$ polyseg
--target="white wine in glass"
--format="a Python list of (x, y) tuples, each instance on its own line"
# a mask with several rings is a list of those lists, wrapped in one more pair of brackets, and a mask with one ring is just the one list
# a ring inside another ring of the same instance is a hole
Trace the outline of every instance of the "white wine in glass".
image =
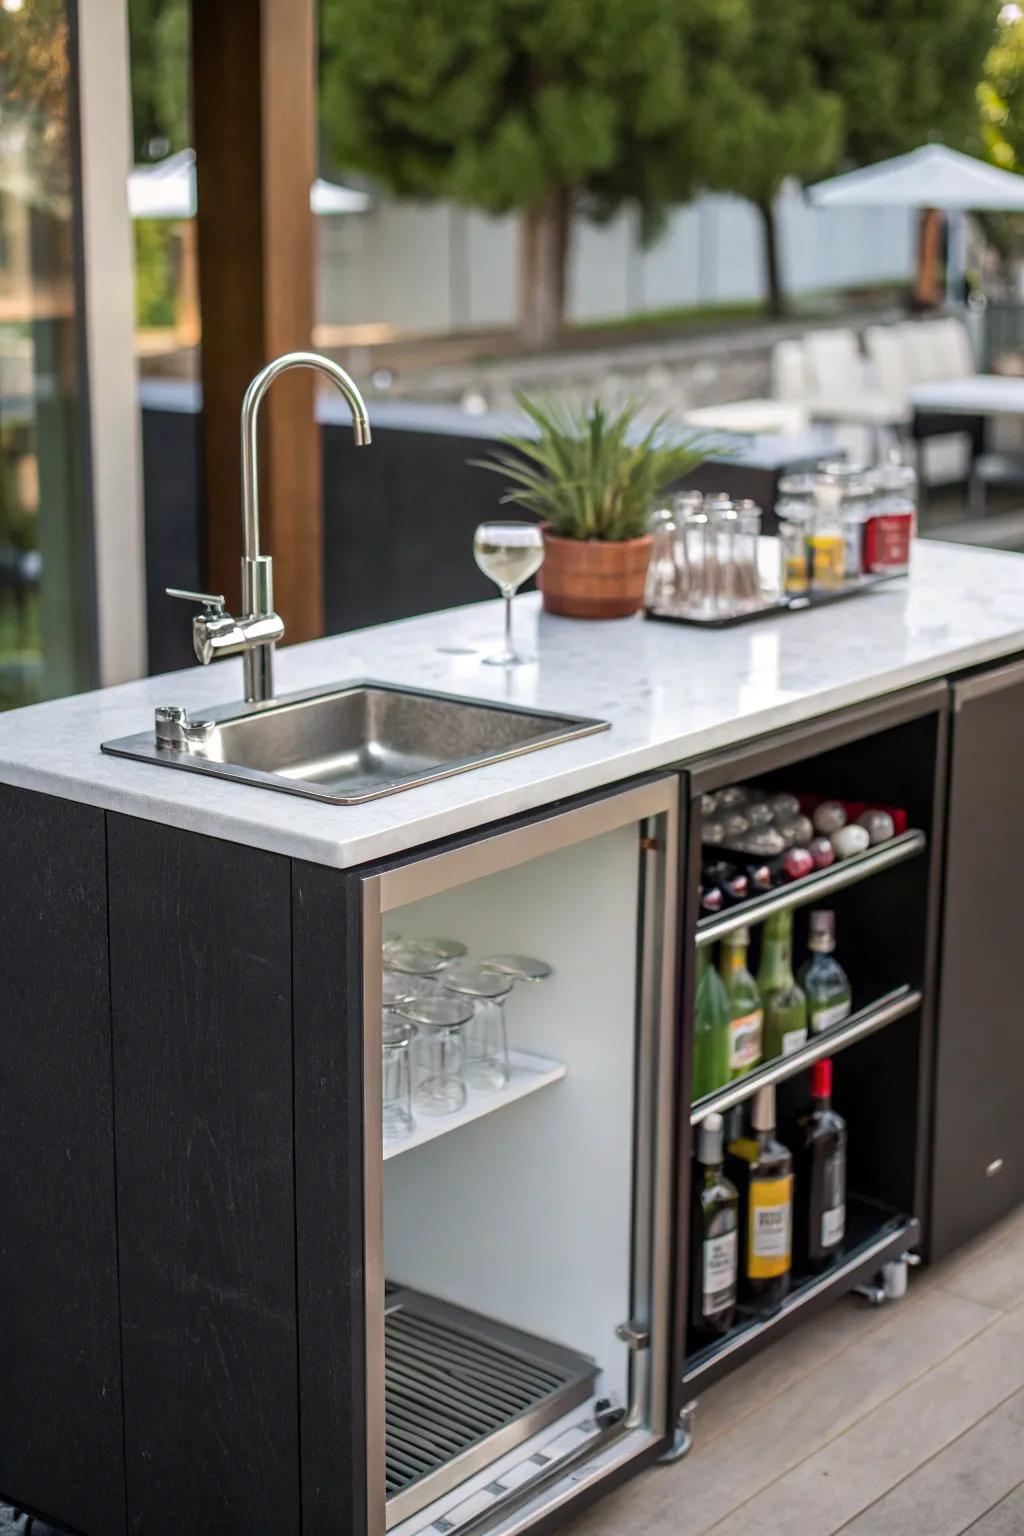
[(521, 521), (485, 522), (478, 526), (474, 538), (474, 556), (479, 569), (497, 584), (505, 601), (505, 629), (504, 648), (499, 654), (485, 658), (485, 664), (512, 666), (534, 659), (516, 651), (512, 641), (512, 599), (519, 586), (537, 572), (544, 560), (543, 535), (536, 524)]

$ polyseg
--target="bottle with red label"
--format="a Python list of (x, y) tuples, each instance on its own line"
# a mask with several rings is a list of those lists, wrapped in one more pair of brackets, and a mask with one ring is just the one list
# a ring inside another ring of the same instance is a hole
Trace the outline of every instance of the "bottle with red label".
[(916, 476), (913, 467), (897, 462), (891, 462), (879, 467), (876, 476), (877, 491), (864, 531), (864, 569), (867, 574), (892, 575), (905, 573), (909, 568), (911, 547), (916, 525)]

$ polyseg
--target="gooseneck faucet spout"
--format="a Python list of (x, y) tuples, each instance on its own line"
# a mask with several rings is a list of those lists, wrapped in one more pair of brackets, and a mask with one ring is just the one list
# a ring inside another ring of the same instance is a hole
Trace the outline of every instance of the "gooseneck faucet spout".
[(274, 610), (272, 557), (261, 553), (259, 518), (258, 429), (259, 407), (271, 384), (283, 373), (298, 368), (311, 368), (331, 380), (348, 403), (352, 416), (354, 437), (357, 447), (371, 443), (371, 432), (365, 403), (354, 381), (338, 364), (316, 353), (296, 351), (273, 360), (251, 380), (243, 400), (241, 418), (243, 552), (241, 561), (243, 617), (236, 620), (224, 611), (224, 598), (169, 589), (170, 595), (204, 603), (202, 612), (193, 619), (193, 641), (196, 657), (203, 665), (219, 657), (241, 654), (243, 658), (245, 697), (247, 702), (263, 702), (273, 698), (273, 661), (276, 643), (284, 636), (284, 624)]
[[(243, 548), (242, 563), (242, 600), (247, 614), (257, 619), (274, 615), (271, 557), (262, 555), (260, 548), (258, 462), (258, 423), (260, 406), (271, 385), (282, 374), (295, 368), (311, 368), (331, 380), (348, 403), (352, 415), (354, 439), (357, 446), (368, 445), (372, 439), (365, 403), (357, 387), (345, 370), (331, 360), (316, 353), (298, 351), (283, 355), (269, 363), (251, 381), (244, 396), (241, 415)], [(243, 652), (246, 701), (263, 701), (273, 697), (273, 661), (275, 640), (261, 642)]]

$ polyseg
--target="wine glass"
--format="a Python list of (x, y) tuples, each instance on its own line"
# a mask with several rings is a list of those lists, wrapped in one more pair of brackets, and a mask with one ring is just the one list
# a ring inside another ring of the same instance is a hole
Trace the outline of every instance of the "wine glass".
[(511, 520), (481, 523), (476, 530), (474, 537), (474, 558), (480, 570), (497, 584), (505, 603), (504, 649), (495, 655), (484, 658), (485, 664), (511, 667), (534, 659), (530, 656), (517, 652), (512, 643), (512, 600), (518, 587), (539, 569), (544, 559), (543, 535), (537, 524)]

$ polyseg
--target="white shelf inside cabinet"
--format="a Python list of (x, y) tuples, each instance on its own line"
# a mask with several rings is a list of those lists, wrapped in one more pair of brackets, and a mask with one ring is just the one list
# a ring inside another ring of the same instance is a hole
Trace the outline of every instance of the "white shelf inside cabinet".
[(503, 1089), (490, 1091), (469, 1087), (466, 1105), (460, 1110), (446, 1115), (432, 1116), (417, 1114), (414, 1106), (413, 1111), (417, 1126), (412, 1134), (399, 1141), (384, 1146), (383, 1159), (387, 1161), (492, 1113), (565, 1077), (568, 1069), (565, 1063), (521, 1052), (509, 1051), (510, 1079)]

